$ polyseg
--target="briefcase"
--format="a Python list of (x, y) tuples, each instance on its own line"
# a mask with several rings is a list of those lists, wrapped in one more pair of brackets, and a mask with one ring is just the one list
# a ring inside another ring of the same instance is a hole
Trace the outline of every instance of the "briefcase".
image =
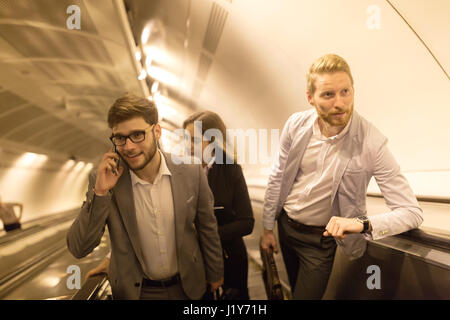
[(262, 275), (268, 300), (283, 300), (284, 298), (280, 281), (272, 250), (268, 254), (264, 249), (263, 250), (260, 243), (260, 252), (263, 265)]

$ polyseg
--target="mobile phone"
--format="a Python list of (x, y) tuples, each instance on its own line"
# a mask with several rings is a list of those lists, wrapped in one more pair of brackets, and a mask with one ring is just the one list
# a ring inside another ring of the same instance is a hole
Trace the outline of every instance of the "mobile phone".
[(114, 150), (113, 150), (119, 157), (119, 158), (117, 161), (116, 159), (114, 160), (116, 163), (116, 168), (113, 169), (113, 173), (116, 175), (118, 175), (118, 170), (120, 163), (120, 155), (117, 151), (115, 144), (114, 146)]

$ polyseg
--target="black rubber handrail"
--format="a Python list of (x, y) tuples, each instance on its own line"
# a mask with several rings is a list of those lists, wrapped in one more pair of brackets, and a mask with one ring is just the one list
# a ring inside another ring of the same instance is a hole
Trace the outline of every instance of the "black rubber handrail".
[[(418, 228), (420, 229), (415, 229), (396, 235), (396, 237), (400, 237), (426, 245), (427, 245), (450, 251), (450, 232), (443, 230), (432, 230), (428, 228)], [(423, 201), (439, 203), (447, 203), (445, 199), (440, 199), (438, 202), (438, 198), (426, 198), (418, 197), (418, 201)], [(253, 202), (261, 205), (265, 202), (263, 200), (255, 198), (251, 198), (252, 203)], [(384, 196), (373, 194), (369, 194), (366, 196), (373, 197), (381, 198)]]
[(440, 232), (438, 236), (434, 232), (421, 229), (413, 229), (395, 236), (413, 241), (419, 242), (419, 243), (446, 250), (450, 253), (450, 233), (444, 234)]
[(106, 273), (102, 273), (89, 277), (80, 289), (72, 296), (71, 300), (98, 300), (100, 295), (102, 294), (102, 288), (106, 285), (108, 281)]

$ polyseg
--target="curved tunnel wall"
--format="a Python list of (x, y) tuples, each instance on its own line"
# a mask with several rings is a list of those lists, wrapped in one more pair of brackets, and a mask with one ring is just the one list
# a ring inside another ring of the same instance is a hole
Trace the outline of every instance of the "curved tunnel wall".
[[(370, 0), (265, 1), (263, 6), (259, 0), (236, 1), (192, 1), (190, 6), (180, 0), (177, 5), (167, 1), (153, 1), (152, 8), (160, 7), (159, 12), (141, 11), (149, 18), (162, 18), (166, 26), (166, 49), (175, 62), (171, 70), (180, 80), (177, 89), (196, 100), (197, 106), (219, 112), (229, 128), (281, 129), (290, 114), (309, 108), (305, 95), (305, 74), (310, 64), (319, 56), (331, 52), (342, 55), (350, 64), (355, 82), (355, 109), (372, 122), (389, 138), (389, 146), (409, 180), (416, 195), (450, 197), (450, 149), (446, 147), (450, 138), (447, 122), (450, 97), (448, 73), (449, 65), (450, 3), (445, 0), (425, 1), (387, 0)], [(3, 71), (0, 75), (0, 91), (9, 91), (29, 100), (35, 96), (37, 105), (50, 113), (56, 102), (74, 94), (88, 96), (95, 93), (94, 86), (108, 81), (117, 86), (108, 85), (109, 94), (116, 95), (121, 92), (120, 83), (139, 88), (138, 84), (131, 81), (133, 73), (121, 30), (117, 30), (117, 20), (107, 18), (113, 15), (116, 1), (110, 1), (101, 11), (96, 1), (81, 1), (82, 10), (89, 13), (89, 29), (81, 31), (92, 32), (93, 41), (84, 43), (104, 44), (103, 56), (110, 65), (104, 66), (92, 54), (82, 53), (91, 60), (86, 65), (102, 66), (102, 77), (84, 68), (86, 75), (78, 68), (80, 79), (90, 85), (90, 91), (74, 89), (82, 84), (69, 83), (69, 78), (58, 79), (60, 74), (69, 77), (62, 71), (69, 67), (66, 55), (57, 56), (58, 50), (32, 50), (23, 45), (14, 44), (12, 35), (0, 34), (0, 62)], [(14, 164), (10, 154), (14, 150), (2, 144), (0, 154), (1, 171), (0, 193), (6, 201), (19, 201), (25, 203), (25, 219), (43, 212), (49, 213), (59, 206), (63, 208), (81, 205), (87, 183), (85, 173), (73, 184), (57, 171), (65, 165), (63, 160), (57, 165), (49, 164), (56, 160), (51, 156), (41, 169), (11, 169)], [(228, 13), (214, 53), (203, 48), (212, 9), (218, 5)], [(265, 185), (271, 165), (243, 165), (248, 184)], [(18, 30), (20, 18), (12, 10), (6, 18), (19, 19), (13, 23), (3, 20), (0, 30)], [(208, 56), (211, 61), (208, 72), (198, 79), (199, 58), (202, 54)], [(50, 59), (52, 67), (51, 78), (42, 78), (42, 62), (38, 59)], [(45, 19), (45, 8), (34, 7), (40, 16), (34, 28), (50, 22)], [(22, 74), (20, 60), (30, 67), (32, 77)], [(65, 44), (77, 44), (64, 29)], [(200, 79), (203, 88), (194, 95), (193, 88)], [(53, 61), (66, 63), (60, 71)], [(27, 32), (20, 30), (21, 39), (28, 39)], [(64, 180), (68, 187), (61, 187), (58, 179)], [(377, 191), (376, 185), (372, 183), (368, 191)], [(64, 11), (61, 21), (63, 30), (66, 15)], [(66, 112), (58, 106), (56, 114)], [(125, 1), (131, 5), (144, 2)], [(50, 14), (58, 16), (55, 7)], [(125, 73), (125, 79), (114, 78)], [(85, 126), (96, 132), (96, 126)], [(189, 28), (183, 19), (190, 19)], [(80, 118), (78, 123), (85, 124), (86, 120)], [(100, 130), (100, 136), (106, 136), (106, 132)], [(34, 20), (31, 10), (28, 19)], [(95, 164), (95, 156), (88, 160)], [(80, 152), (85, 145), (77, 146)], [(170, 67), (160, 63), (161, 68)], [(93, 148), (101, 154), (100, 148)]]

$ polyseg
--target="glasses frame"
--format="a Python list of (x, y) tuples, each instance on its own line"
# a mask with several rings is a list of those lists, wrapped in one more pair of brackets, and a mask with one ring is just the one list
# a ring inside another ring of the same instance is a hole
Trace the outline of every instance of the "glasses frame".
[[(125, 142), (122, 144), (117, 145), (117, 144), (114, 143), (114, 138), (116, 137), (113, 133), (109, 138), (110, 140), (114, 146), (119, 147), (126, 145), (128, 138), (132, 143), (136, 144), (145, 141), (146, 135), (147, 130), (150, 128), (155, 126), (157, 124), (149, 125), (149, 126), (143, 130), (136, 130), (131, 133), (128, 135), (119, 135), (122, 136), (124, 139), (125, 137)], [(142, 133), (144, 134), (144, 138), (140, 141), (136, 142), (130, 137), (134, 134), (138, 134), (136, 133)]]

